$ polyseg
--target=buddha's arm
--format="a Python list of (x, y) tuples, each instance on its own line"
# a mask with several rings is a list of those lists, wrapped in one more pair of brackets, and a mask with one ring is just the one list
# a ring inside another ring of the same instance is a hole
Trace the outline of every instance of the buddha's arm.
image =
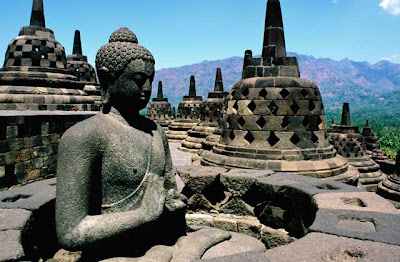
[(72, 250), (77, 250), (86, 248), (102, 240), (117, 236), (122, 233), (127, 232), (145, 223), (156, 219), (161, 215), (164, 208), (165, 198), (164, 179), (160, 177), (153, 177), (150, 182), (147, 188), (141, 205), (138, 209), (126, 212), (108, 214), (100, 215), (101, 211), (101, 162), (98, 162), (101, 158), (100, 141), (92, 141), (98, 139), (92, 135), (88, 139), (76, 132), (68, 132), (60, 140), (57, 176), (56, 219), (57, 234), (61, 244), (66, 248)]
[(167, 207), (169, 211), (173, 211), (185, 208), (186, 206), (187, 200), (185, 196), (179, 193), (177, 187), (175, 174), (173, 170), (173, 167), (171, 155), (169, 147), (167, 138), (163, 130), (161, 133), (164, 145), (166, 166), (165, 167), (165, 187), (167, 191), (166, 207)]

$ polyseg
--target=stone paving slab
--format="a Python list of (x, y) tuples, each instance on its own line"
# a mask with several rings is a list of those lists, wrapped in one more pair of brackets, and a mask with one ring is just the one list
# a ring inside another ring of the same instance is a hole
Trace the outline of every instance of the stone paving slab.
[(23, 229), (33, 214), (29, 211), (21, 209), (0, 209), (0, 231), (13, 230), (19, 230)]
[(286, 262), (290, 261), (303, 262), (323, 262), (366, 261), (393, 262), (400, 261), (400, 246), (386, 244), (368, 241), (363, 241), (345, 237), (341, 237), (327, 234), (317, 233), (310, 233), (303, 238), (288, 245), (269, 250), (263, 255), (272, 262)]
[(21, 243), (21, 232), (18, 230), (10, 230), (6, 231), (1, 231), (0, 234), (0, 261), (21, 261), (20, 259), (24, 257), (25, 253), (23, 247)]
[(364, 240), (368, 240), (390, 244), (396, 245), (400, 245), (400, 215), (387, 213), (350, 210), (318, 210), (316, 216), (315, 220), (310, 229), (311, 232), (319, 232), (342, 236)]

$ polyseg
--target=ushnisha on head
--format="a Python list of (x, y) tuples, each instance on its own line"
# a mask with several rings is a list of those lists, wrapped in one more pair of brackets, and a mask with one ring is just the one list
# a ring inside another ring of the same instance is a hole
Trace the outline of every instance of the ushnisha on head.
[(138, 111), (145, 108), (150, 98), (155, 71), (154, 67), (155, 61), (151, 53), (145, 48), (139, 45), (136, 35), (127, 28), (121, 28), (113, 33), (110, 38), (109, 43), (101, 47), (96, 56), (96, 67), (102, 91), (102, 100), (104, 107), (104, 111), (109, 111), (110, 107), (114, 107), (122, 110), (122, 107), (130, 107), (130, 110)]

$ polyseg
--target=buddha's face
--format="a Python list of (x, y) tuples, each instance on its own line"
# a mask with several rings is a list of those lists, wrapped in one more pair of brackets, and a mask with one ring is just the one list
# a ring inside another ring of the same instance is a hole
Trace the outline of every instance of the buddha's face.
[(145, 108), (150, 99), (152, 88), (152, 84), (154, 77), (155, 72), (153, 63), (139, 59), (133, 60), (128, 64), (123, 72), (110, 87), (109, 92), (111, 99), (113, 105), (121, 105), (123, 102), (124, 106), (129, 105), (138, 110)]

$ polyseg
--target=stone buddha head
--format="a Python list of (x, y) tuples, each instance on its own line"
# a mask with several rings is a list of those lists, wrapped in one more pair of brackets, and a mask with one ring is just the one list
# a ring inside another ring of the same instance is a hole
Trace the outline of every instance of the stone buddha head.
[(101, 47), (96, 56), (96, 65), (102, 92), (102, 102), (104, 107), (103, 111), (109, 111), (111, 107), (119, 108), (129, 106), (130, 110), (139, 111), (146, 107), (151, 95), (152, 85), (155, 73), (155, 60), (151, 53), (145, 48), (139, 45), (136, 35), (127, 28), (120, 28), (111, 35), (109, 43)]

